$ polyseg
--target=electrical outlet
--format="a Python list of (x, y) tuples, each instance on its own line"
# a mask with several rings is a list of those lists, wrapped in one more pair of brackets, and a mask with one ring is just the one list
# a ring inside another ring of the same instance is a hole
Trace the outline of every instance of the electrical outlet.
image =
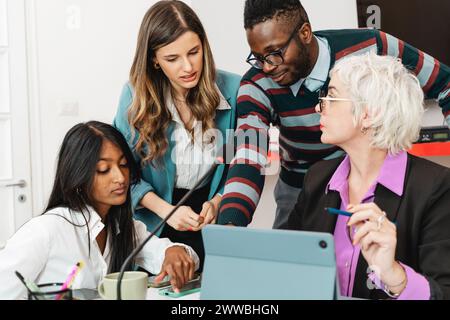
[(78, 101), (59, 101), (58, 104), (59, 115), (62, 116), (68, 116), (75, 117), (79, 115), (79, 105)]

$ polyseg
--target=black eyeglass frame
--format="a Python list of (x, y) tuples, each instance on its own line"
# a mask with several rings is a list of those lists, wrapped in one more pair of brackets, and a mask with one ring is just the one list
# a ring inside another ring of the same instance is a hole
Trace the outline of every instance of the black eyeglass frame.
[[(301, 21), (294, 29), (292, 33), (286, 43), (283, 47), (275, 51), (269, 53), (263, 56), (258, 56), (254, 55), (251, 51), (246, 60), (247, 64), (248, 63), (253, 67), (259, 69), (263, 69), (264, 63), (267, 63), (273, 66), (278, 66), (284, 63), (284, 55), (291, 42), (295, 35), (298, 31), (300, 29), (304, 26), (305, 22)], [(268, 59), (271, 56), (280, 58), (280, 62), (275, 62)]]

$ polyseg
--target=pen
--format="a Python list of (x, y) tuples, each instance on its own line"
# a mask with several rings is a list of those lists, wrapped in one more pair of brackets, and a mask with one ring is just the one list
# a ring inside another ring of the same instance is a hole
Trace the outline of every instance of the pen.
[[(333, 208), (327, 207), (325, 207), (325, 210), (328, 211), (329, 214), (342, 215), (350, 217), (352, 216), (352, 213), (345, 211)], [(393, 222), (397, 227), (397, 221), (393, 221)]]
[(339, 215), (343, 215), (349, 217), (353, 216), (352, 215), (352, 213), (345, 211), (329, 207), (325, 207), (325, 210), (330, 214)]
[(35, 293), (39, 293), (41, 292), (39, 288), (34, 282), (26, 280), (25, 279), (21, 273), (19, 273), (16, 269), (15, 273), (16, 275), (19, 279), (24, 285), (31, 294), (32, 294), (37, 298), (35, 294)]

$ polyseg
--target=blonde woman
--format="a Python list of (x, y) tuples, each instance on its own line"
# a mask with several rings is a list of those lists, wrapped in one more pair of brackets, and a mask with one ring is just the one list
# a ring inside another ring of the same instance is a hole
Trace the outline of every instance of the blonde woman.
[[(334, 234), (336, 258), (341, 295), (372, 299), (450, 299), (450, 169), (406, 153), (418, 136), (423, 112), (423, 94), (418, 80), (397, 59), (372, 53), (343, 59), (333, 68), (328, 93), (322, 97), (315, 110), (320, 113), (321, 141), (341, 147), (348, 154), (343, 158), (319, 162), (311, 168), (305, 178), (305, 187), (287, 221), (281, 228), (328, 232)], [(347, 211), (350, 216), (327, 214), (326, 207)]]
[[(230, 73), (216, 70), (208, 41), (200, 20), (190, 7), (180, 1), (160, 1), (151, 7), (143, 18), (139, 33), (137, 47), (128, 83), (124, 86), (114, 124), (125, 136), (141, 167), (142, 179), (132, 190), (132, 199), (136, 217), (145, 223), (149, 230), (153, 229), (172, 209), (177, 202), (184, 196), (211, 167), (217, 152), (226, 139), (227, 131), (235, 127), (235, 106), (240, 77)], [(180, 207), (157, 235), (188, 244), (194, 248), (203, 263), (204, 252), (200, 229), (204, 226), (215, 222), (223, 188), (226, 165), (220, 165), (206, 183), (200, 186), (184, 206)]]

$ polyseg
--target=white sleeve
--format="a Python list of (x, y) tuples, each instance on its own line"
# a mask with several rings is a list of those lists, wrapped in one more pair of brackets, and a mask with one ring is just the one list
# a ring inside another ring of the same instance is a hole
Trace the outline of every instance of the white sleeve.
[[(137, 256), (136, 259), (136, 263), (153, 274), (160, 274), (165, 257), (165, 251), (172, 246), (181, 246), (185, 248), (190, 256), (195, 261), (195, 270), (199, 269), (199, 258), (195, 251), (191, 247), (184, 244), (171, 242), (168, 238), (160, 238), (154, 235), (146, 244)], [(138, 241), (138, 245), (144, 241), (150, 233), (147, 230), (145, 224), (139, 221), (135, 221), (135, 228)]]
[(16, 269), (26, 279), (35, 282), (47, 262), (50, 249), (50, 236), (47, 228), (41, 223), (39, 218), (33, 218), (21, 227), (8, 241), (4, 249), (0, 250), (0, 299), (18, 299), (26, 296), (26, 289), (15, 274)]

